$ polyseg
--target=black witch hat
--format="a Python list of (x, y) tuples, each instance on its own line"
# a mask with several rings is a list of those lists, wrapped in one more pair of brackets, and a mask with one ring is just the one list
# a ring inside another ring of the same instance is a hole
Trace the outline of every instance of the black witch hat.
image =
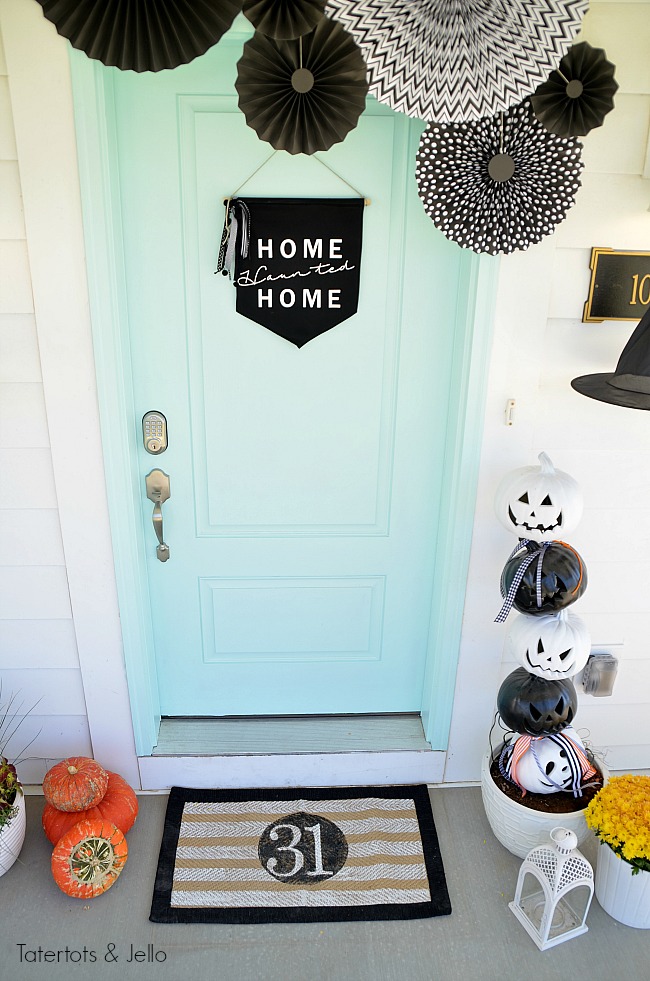
[(650, 410), (650, 308), (638, 324), (623, 350), (614, 372), (585, 375), (572, 379), (571, 386), (580, 393), (594, 399), (625, 407)]

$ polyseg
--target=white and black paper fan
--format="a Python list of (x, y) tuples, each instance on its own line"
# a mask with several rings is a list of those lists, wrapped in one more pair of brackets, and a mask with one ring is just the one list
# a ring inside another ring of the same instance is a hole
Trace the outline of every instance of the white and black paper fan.
[(313, 31), (324, 14), (325, 0), (244, 0), (243, 12), (257, 31), (276, 40), (288, 40), (297, 38)]
[(471, 121), (506, 110), (531, 94), (555, 68), (577, 34), (590, 0), (406, 0), (328, 0), (328, 13), (351, 31), (366, 58), (371, 93), (394, 109), (419, 118), (443, 122)]
[(337, 23), (324, 16), (313, 32), (300, 39), (289, 41), (276, 41), (257, 32), (244, 46), (235, 86), (239, 96), (239, 107), (258, 136), (276, 149), (285, 150), (292, 154), (322, 151), (343, 140), (356, 125), (363, 110), (368, 89), (365, 65), (360, 51), (353, 38)]
[(421, 137), (416, 168), (418, 191), (427, 213), (446, 237), (473, 251), (494, 254), (523, 250), (552, 233), (574, 203), (580, 184), (582, 146), (576, 138), (564, 139), (549, 133), (533, 114), (528, 100), (508, 112), (473, 123), (457, 124), (430, 124)]
[(241, 10), (242, 0), (113, 0), (38, 0), (46, 18), (54, 24), (58, 33), (91, 58), (113, 67), (139, 72), (169, 69), (188, 63), (218, 42)]
[(607, 60), (604, 49), (594, 48), (585, 41), (573, 46), (546, 82), (541, 85), (531, 97), (531, 102), (535, 115), (550, 132), (560, 136), (583, 136), (602, 124), (607, 113), (614, 108), (614, 95), (619, 87), (614, 78), (615, 66)]

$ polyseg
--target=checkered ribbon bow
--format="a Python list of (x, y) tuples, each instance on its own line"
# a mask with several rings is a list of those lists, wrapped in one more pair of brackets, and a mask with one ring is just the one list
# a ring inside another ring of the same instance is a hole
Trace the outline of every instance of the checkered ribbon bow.
[(532, 754), (539, 772), (545, 781), (551, 784), (558, 792), (569, 789), (568, 785), (556, 783), (542, 765), (538, 756), (536, 743), (543, 738), (551, 740), (564, 751), (571, 774), (570, 788), (573, 792), (574, 797), (582, 796), (582, 785), (584, 780), (594, 775), (596, 771), (589, 761), (583, 749), (567, 735), (561, 732), (533, 737), (527, 734), (522, 735), (515, 741), (514, 746), (506, 745), (501, 752), (499, 760), (499, 769), (504, 778), (520, 787), (525, 795), (526, 791), (517, 778), (517, 769), (519, 761), (529, 750)]
[(546, 551), (554, 542), (535, 543), (527, 539), (522, 539), (513, 550), (507, 561), (513, 558), (522, 548), (526, 548), (527, 554), (523, 557), (506, 594), (501, 584), (501, 594), (504, 599), (502, 607), (494, 622), (504, 623), (512, 607), (517, 591), (529, 566), (537, 560), (536, 577), (536, 603), (540, 610), (542, 606), (542, 598), (541, 583), (543, 559)]

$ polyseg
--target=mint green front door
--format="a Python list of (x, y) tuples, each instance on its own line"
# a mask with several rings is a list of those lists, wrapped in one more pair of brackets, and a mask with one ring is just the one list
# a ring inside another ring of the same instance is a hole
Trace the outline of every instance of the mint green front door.
[[(190, 66), (153, 75), (113, 72), (116, 207), (121, 211), (125, 285), (122, 346), (133, 377), (133, 404), (126, 407), (133, 446), (133, 484), (139, 494), (161, 712), (173, 716), (415, 712), (421, 709), (441, 496), (461, 251), (438, 233), (422, 211), (414, 179), (415, 154), (422, 125), (373, 102), (346, 140), (319, 157), (291, 156), (260, 141), (239, 110), (233, 83), (244, 37), (234, 33)], [(357, 315), (299, 349), (262, 327), (236, 314), (233, 284), (214, 273), (223, 219), (223, 200), (245, 182), (242, 195), (345, 198), (358, 191), (366, 197), (359, 306)], [(155, 467), (169, 474), (171, 497), (162, 508), (170, 561), (160, 563), (144, 476)], [(145, 453), (140, 432), (141, 417), (149, 410), (161, 411), (168, 420), (168, 449), (158, 457)]]

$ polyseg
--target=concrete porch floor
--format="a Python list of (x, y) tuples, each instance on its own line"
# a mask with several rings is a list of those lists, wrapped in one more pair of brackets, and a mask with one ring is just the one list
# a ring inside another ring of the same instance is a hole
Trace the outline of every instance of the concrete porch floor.
[[(67, 898), (55, 885), (50, 872), (51, 847), (40, 826), (43, 797), (27, 796), (27, 836), (18, 862), (0, 880), (0, 981), (35, 981), (79, 978), (83, 981), (186, 981), (452, 981), (515, 981), (533, 977), (538, 981), (612, 981), (650, 981), (650, 937), (646, 931), (627, 928), (607, 915), (594, 898), (588, 918), (589, 933), (540, 953), (506, 905), (513, 898), (520, 861), (496, 842), (485, 817), (479, 788), (443, 788), (430, 791), (453, 910), (451, 916), (420, 920), (284, 925), (172, 925), (151, 923), (148, 918), (167, 795), (140, 797), (140, 817), (128, 835), (129, 861), (119, 880), (105, 895), (87, 902)], [(63, 952), (59, 963), (32, 963), (35, 950), (65, 951), (66, 945), (70, 951), (94, 951), (95, 962), (67, 963)], [(132, 945), (147, 954), (151, 943), (160, 961), (128, 961)], [(593, 865), (598, 845), (594, 838), (581, 848)]]

